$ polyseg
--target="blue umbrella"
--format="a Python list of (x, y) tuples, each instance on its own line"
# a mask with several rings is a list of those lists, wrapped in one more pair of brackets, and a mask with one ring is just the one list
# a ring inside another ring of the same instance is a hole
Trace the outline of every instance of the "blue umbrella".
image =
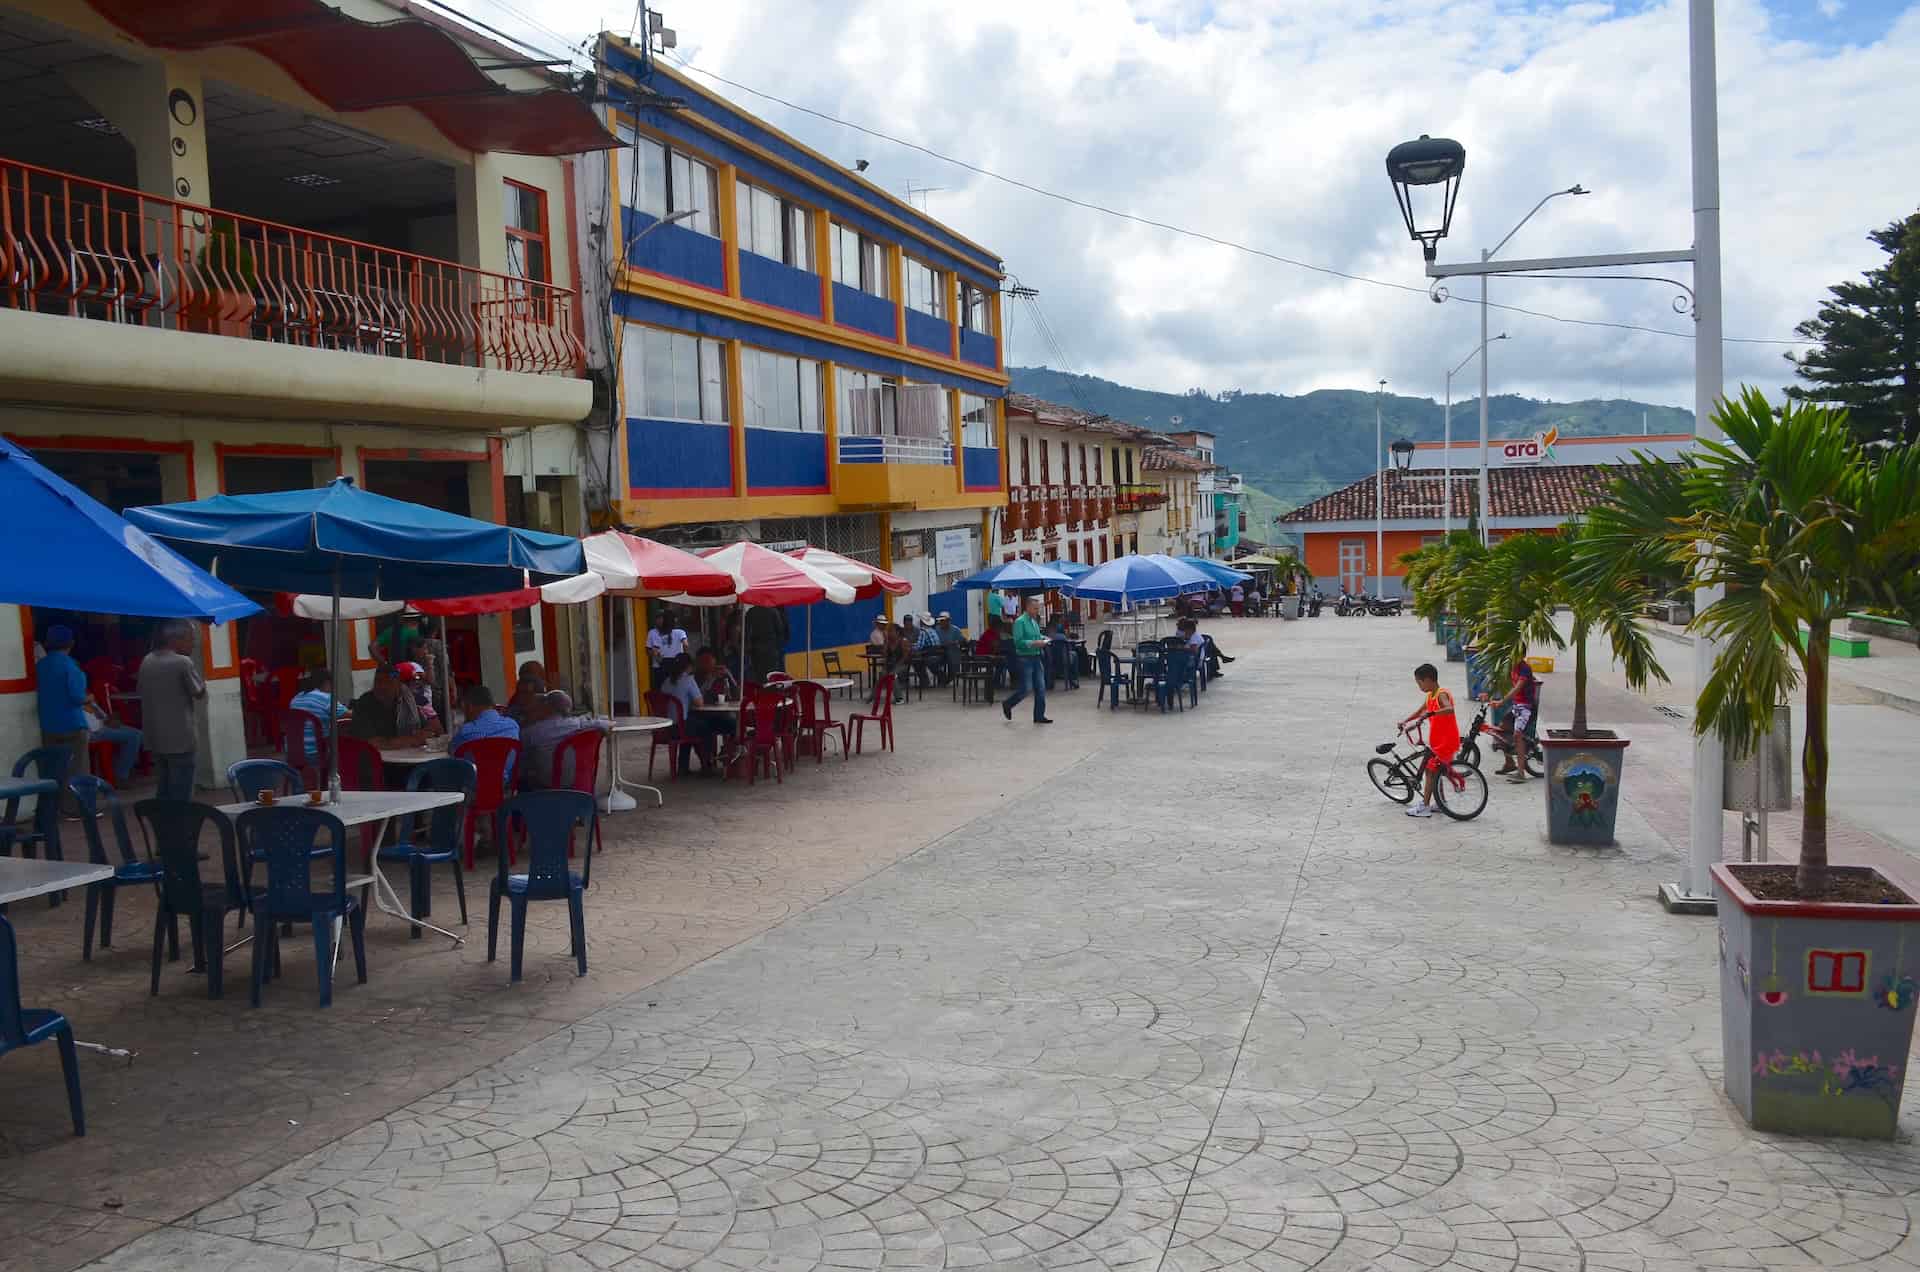
[(1044, 563), (1046, 567), (1056, 570), (1066, 575), (1071, 579), (1077, 579), (1089, 572), (1094, 568), (1092, 564), (1068, 560), (1057, 560)]
[(1216, 561), (1184, 554), (1177, 559), (1189, 565), (1214, 580), (1215, 584), (1224, 588), (1230, 588), (1237, 584), (1243, 584), (1252, 580), (1253, 575)]
[(1098, 566), (1067, 587), (1067, 593), (1080, 599), (1105, 602), (1126, 609), (1144, 601), (1161, 600), (1184, 594), (1209, 590), (1218, 585), (1208, 575), (1180, 560), (1161, 554), (1126, 555)]
[(988, 568), (959, 581), (955, 586), (962, 589), (1019, 592), (1042, 591), (1067, 587), (1073, 580), (1058, 568), (1020, 559)]
[(0, 535), (15, 546), (0, 579), (0, 599), (8, 603), (78, 611), (193, 620), (216, 623), (257, 613), (261, 607), (159, 543), (39, 463), (26, 451), (0, 438)]
[(322, 488), (240, 496), (223, 495), (197, 501), (129, 509), (127, 519), (231, 584), (258, 589), (376, 599), (438, 599), (516, 590), (578, 575), (586, 569), (580, 540), (483, 521), (359, 490), (350, 478), (340, 476)]

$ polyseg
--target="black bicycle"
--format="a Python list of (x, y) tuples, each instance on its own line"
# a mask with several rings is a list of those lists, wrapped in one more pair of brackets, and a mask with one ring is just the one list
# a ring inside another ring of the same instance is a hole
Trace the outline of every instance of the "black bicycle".
[[(1478, 769), (1481, 762), (1479, 739), (1482, 734), (1488, 735), (1491, 748), (1499, 753), (1511, 755), (1512, 747), (1498, 728), (1487, 723), (1489, 704), (1483, 700), (1461, 744), (1458, 758)], [(1543, 777), (1545, 770), (1537, 742), (1523, 736), (1526, 742), (1525, 771), (1529, 777)]]
[[(1433, 755), (1421, 732), (1422, 720), (1412, 727), (1402, 726), (1399, 734), (1413, 747), (1410, 752), (1402, 753), (1394, 741), (1376, 745), (1376, 757), (1367, 762), (1368, 776), (1379, 791), (1393, 802), (1407, 805), (1423, 790), (1424, 776)], [(1478, 768), (1457, 757), (1439, 770), (1434, 789), (1434, 803), (1438, 811), (1455, 820), (1465, 821), (1475, 818), (1484, 810), (1488, 799), (1488, 785)]]

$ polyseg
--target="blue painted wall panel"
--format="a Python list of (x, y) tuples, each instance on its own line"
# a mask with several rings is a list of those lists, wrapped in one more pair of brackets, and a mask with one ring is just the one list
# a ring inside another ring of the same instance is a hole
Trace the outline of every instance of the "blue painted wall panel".
[(757, 254), (743, 251), (739, 255), (742, 298), (819, 318), (822, 312), (820, 282), (818, 276)]
[[(786, 614), (789, 625), (787, 653), (801, 654), (807, 651), (809, 611), (812, 624), (812, 648), (818, 650), (847, 645), (863, 645), (876, 617), (884, 611), (881, 597), (845, 605), (823, 603), (811, 606), (788, 607)], [(864, 663), (855, 663), (851, 669), (864, 669)]]
[(937, 615), (944, 611), (950, 614), (954, 625), (966, 629), (969, 621), (968, 592), (956, 589), (929, 595), (921, 607), (924, 611)]
[(717, 238), (696, 232), (676, 223), (662, 226), (635, 241), (635, 237), (657, 219), (643, 213), (623, 208), (623, 217), (628, 241), (632, 243), (628, 258), (631, 265), (719, 291), (725, 290), (724, 244)]
[(968, 488), (999, 487), (1001, 482), (1000, 465), (1000, 452), (995, 448), (979, 448), (969, 447), (963, 449), (963, 481)]
[(960, 339), (960, 355), (963, 360), (987, 367), (995, 367), (997, 359), (997, 342), (992, 337), (963, 328)]
[(833, 286), (834, 320), (838, 323), (891, 341), (896, 336), (895, 311), (893, 302), (835, 282)]
[(823, 435), (777, 429), (749, 428), (745, 431), (749, 493), (801, 493), (827, 490), (826, 440)]
[(937, 383), (995, 399), (1005, 397), (1005, 387), (849, 347), (835, 342), (799, 335), (739, 319), (625, 293), (615, 293), (615, 312), (632, 320), (719, 339), (737, 339), (781, 353), (823, 361), (829, 361), (878, 374), (901, 377), (919, 382)]
[(635, 495), (728, 495), (732, 493), (731, 431), (727, 425), (630, 418), (627, 422), (630, 486)]
[(944, 320), (909, 307), (906, 311), (906, 332), (908, 343), (918, 348), (952, 357), (952, 325)]

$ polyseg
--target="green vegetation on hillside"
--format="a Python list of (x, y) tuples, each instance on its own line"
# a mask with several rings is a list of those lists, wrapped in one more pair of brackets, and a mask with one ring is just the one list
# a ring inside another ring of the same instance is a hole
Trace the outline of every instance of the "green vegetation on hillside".
[[(1272, 517), (1373, 472), (1375, 394), (1354, 390), (1322, 390), (1296, 396), (1194, 389), (1184, 394), (1161, 393), (1041, 367), (1010, 367), (1014, 390), (1161, 431), (1197, 429), (1216, 435), (1216, 458), (1239, 473), (1256, 492), (1249, 514), (1249, 534), (1267, 539), (1254, 524), (1270, 530)], [(1692, 432), (1691, 411), (1624, 400), (1595, 400), (1565, 403), (1547, 402), (1510, 395), (1490, 398), (1490, 434), (1496, 438), (1526, 437), (1552, 426), (1569, 436), (1628, 435), (1647, 431), (1655, 433)], [(1444, 433), (1444, 408), (1436, 401), (1388, 394), (1384, 400), (1384, 440), (1439, 441)], [(1454, 403), (1453, 421), (1456, 440), (1477, 431), (1478, 398)]]

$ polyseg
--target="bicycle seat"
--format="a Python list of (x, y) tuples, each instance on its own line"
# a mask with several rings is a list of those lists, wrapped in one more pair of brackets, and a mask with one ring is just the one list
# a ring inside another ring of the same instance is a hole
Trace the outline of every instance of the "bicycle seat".
[(1391, 742), (1378, 744), (1375, 749), (1376, 754), (1385, 755), (1392, 753), (1395, 749), (1395, 744)]

